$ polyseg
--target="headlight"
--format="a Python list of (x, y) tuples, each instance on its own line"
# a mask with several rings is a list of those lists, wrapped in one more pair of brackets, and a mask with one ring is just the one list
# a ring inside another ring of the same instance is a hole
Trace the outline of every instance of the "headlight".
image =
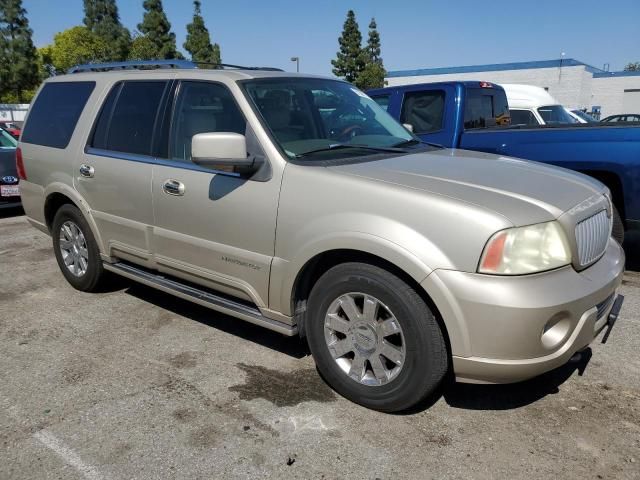
[(562, 228), (556, 221), (546, 223), (507, 229), (498, 232), (491, 237), (484, 249), (478, 269), (480, 273), (503, 275), (518, 275), (539, 272), (554, 269), (571, 263), (571, 253), (566, 237)]

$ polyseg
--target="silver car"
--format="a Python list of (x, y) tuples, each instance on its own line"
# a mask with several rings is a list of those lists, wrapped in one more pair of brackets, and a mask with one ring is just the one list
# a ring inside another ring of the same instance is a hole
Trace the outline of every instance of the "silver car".
[(156, 62), (152, 71), (147, 64), (88, 65), (46, 81), (32, 104), (20, 142), (17, 163), (23, 204), (31, 224), (52, 236), (56, 257), (65, 278), (78, 290), (95, 291), (111, 272), (280, 333), (305, 337), (322, 376), (339, 394), (368, 407), (389, 412), (407, 409), (431, 394), (448, 372), (460, 381), (487, 383), (518, 382), (557, 367), (588, 346), (620, 308), (615, 296), (624, 270), (624, 252), (611, 236), (612, 205), (606, 186), (574, 172), (521, 160), (424, 145), (361, 91), (339, 80), (260, 69), (199, 69), (187, 62)]

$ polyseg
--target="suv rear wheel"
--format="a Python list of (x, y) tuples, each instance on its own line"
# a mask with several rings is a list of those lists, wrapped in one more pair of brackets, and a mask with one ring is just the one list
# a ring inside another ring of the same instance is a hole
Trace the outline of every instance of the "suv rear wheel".
[(442, 332), (432, 311), (414, 289), (397, 276), (379, 267), (360, 263), (345, 263), (329, 269), (315, 284), (309, 297), (307, 332), (308, 342), (320, 373), (335, 390), (346, 398), (370, 408), (388, 412), (405, 410), (420, 402), (433, 392), (447, 372), (448, 355)]
[(96, 241), (88, 224), (77, 207), (66, 203), (56, 212), (52, 226), (53, 245), (56, 259), (63, 275), (70, 284), (76, 289), (89, 292), (97, 290), (99, 285), (105, 274)]

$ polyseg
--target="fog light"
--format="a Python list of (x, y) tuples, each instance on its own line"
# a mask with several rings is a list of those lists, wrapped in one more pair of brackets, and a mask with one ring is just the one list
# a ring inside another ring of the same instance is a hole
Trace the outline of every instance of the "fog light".
[(549, 320), (545, 326), (541, 336), (541, 342), (546, 349), (553, 349), (562, 343), (566, 338), (569, 333), (571, 326), (571, 321), (567, 312), (562, 312), (555, 315)]

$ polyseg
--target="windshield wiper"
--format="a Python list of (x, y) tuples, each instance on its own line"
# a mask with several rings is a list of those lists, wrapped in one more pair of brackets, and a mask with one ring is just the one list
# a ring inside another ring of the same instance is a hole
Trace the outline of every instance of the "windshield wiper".
[(404, 149), (395, 146), (389, 147), (377, 147), (365, 145), (353, 144), (333, 144), (326, 147), (316, 149), (301, 153), (295, 155), (295, 158), (302, 158), (309, 155), (316, 153), (329, 151), (343, 149), (351, 149), (349, 148), (368, 150), (380, 152), (401, 153), (408, 153), (408, 151)]
[(392, 147), (403, 147), (410, 146), (418, 144), (422, 144), (427, 145), (434, 147), (443, 149), (445, 148), (443, 145), (435, 143), (422, 141), (423, 140), (413, 139), (409, 139), (411, 140), (406, 140), (392, 145)]

